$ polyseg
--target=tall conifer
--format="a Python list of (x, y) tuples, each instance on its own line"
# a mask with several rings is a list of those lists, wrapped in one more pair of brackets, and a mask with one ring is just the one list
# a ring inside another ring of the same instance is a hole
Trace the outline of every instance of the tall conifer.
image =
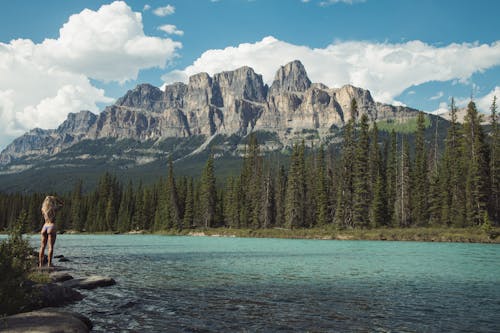
[(428, 221), (428, 197), (429, 185), (427, 173), (427, 153), (425, 143), (425, 116), (423, 112), (419, 112), (417, 119), (417, 129), (415, 137), (415, 158), (412, 176), (412, 209), (413, 223), (418, 226), (425, 226)]
[(360, 126), (358, 139), (356, 144), (354, 170), (353, 191), (353, 213), (354, 225), (365, 228), (369, 226), (369, 209), (371, 201), (370, 188), (370, 184), (369, 153), (368, 118), (366, 114), (362, 114), (360, 121)]
[(496, 104), (497, 98), (494, 96), (490, 110), (491, 110), (491, 132), (490, 155), (490, 182), (491, 186), (490, 213), (491, 218), (496, 225), (500, 225), (500, 129), (498, 124), (497, 103)]
[(215, 222), (216, 212), (217, 197), (216, 182), (214, 171), (214, 159), (212, 153), (209, 156), (202, 174), (200, 188), (200, 210), (202, 222), (205, 228), (209, 228), (213, 226)]

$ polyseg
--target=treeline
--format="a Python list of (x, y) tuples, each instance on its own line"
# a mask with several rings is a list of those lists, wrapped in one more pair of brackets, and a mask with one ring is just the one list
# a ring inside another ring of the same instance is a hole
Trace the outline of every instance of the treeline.
[[(57, 223), (59, 228), (90, 232), (144, 230), (158, 231), (176, 229), (221, 227), (240, 228), (304, 228), (332, 226), (341, 228), (408, 227), (445, 226), (464, 227), (481, 225), (485, 223), (499, 225), (500, 211), (500, 133), (498, 128), (496, 98), (491, 107), (492, 114), (489, 135), (486, 135), (474, 102), (469, 103), (463, 125), (457, 123), (457, 110), (452, 99), (451, 108), (451, 121), (442, 153), (438, 149), (437, 137), (429, 142), (425, 141), (425, 117), (423, 113), (418, 114), (414, 145), (410, 150), (408, 136), (392, 132), (386, 141), (380, 143), (376, 122), (370, 127), (366, 114), (359, 117), (356, 102), (351, 103), (352, 117), (343, 128), (343, 141), (340, 153), (334, 154), (323, 149), (306, 149), (304, 142), (293, 147), (287, 169), (278, 163), (271, 163), (261, 151), (255, 136), (251, 136), (247, 145), (240, 174), (236, 177), (229, 177), (224, 184), (216, 184), (213, 155), (209, 157), (200, 178), (175, 177), (173, 163), (169, 162), (167, 175), (152, 186), (123, 184), (112, 174), (104, 174), (94, 192), (83, 194), (81, 181), (71, 193), (63, 196), (66, 204), (58, 214)], [(15, 220), (23, 222), (26, 231), (38, 231), (41, 225), (40, 206), (44, 195), (0, 194), (0, 229), (7, 229)]]

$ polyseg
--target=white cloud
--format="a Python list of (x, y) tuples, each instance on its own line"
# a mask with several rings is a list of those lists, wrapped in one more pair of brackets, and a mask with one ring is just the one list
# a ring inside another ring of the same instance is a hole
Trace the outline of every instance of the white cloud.
[(435, 110), (430, 113), (437, 115), (440, 115), (448, 113), (449, 109), (449, 105), (445, 102), (440, 102), (439, 105), (438, 109)]
[(416, 91), (415, 90), (411, 90), (407, 92), (407, 95), (412, 95), (416, 94)]
[(151, 9), (151, 6), (149, 4), (145, 4), (143, 8), (143, 11), (147, 11)]
[(168, 34), (179, 35), (177, 36), (182, 36), (184, 35), (184, 31), (177, 29), (177, 27), (175, 25), (167, 24), (158, 27), (158, 30), (161, 30)]
[(34, 56), (47, 67), (56, 66), (64, 70), (80, 73), (97, 80), (123, 82), (136, 78), (140, 69), (152, 67), (164, 67), (168, 59), (172, 59), (175, 55), (176, 50), (182, 45), (169, 39), (145, 36), (143, 30), (142, 15), (131, 10), (125, 2), (117, 1), (109, 5), (104, 5), (97, 11), (85, 9), (79, 14), (72, 15), (60, 30), (60, 35), (58, 39), (45, 39), (41, 45), (36, 46)]
[(124, 2), (116, 1), (95, 11), (86, 9), (78, 14), (72, 15), (60, 30), (58, 39), (46, 39), (37, 45), (28, 39), (13, 40), (8, 43), (0, 43), (0, 121), (2, 128), (0, 135), (0, 148), (22, 133), (34, 127), (49, 128), (56, 128), (69, 112), (77, 112), (84, 109), (97, 112), (97, 103), (109, 103), (113, 100), (106, 96), (104, 91), (93, 86), (91, 80), (123, 82), (135, 79), (141, 69), (156, 67), (164, 68), (166, 64), (176, 56), (176, 52), (183, 44), (171, 40), (144, 35), (141, 14), (133, 12)]
[[(498, 104), (498, 98), (500, 98), (500, 86), (497, 86), (488, 93), (482, 96), (477, 97), (477, 96), (473, 97), (473, 101), (474, 101), (478, 110), (483, 113), (487, 114), (491, 114), (491, 106), (493, 101), (493, 97), (497, 95), (497, 106)], [(454, 99), (456, 107), (462, 108), (466, 108), (471, 99), (471, 96), (465, 97), (455, 97)], [(445, 113), (449, 111), (449, 106), (446, 102), (441, 102), (438, 109), (432, 112), (438, 114)], [(497, 112), (499, 111), (497, 107)]]
[(343, 3), (351, 5), (355, 3), (361, 3), (367, 1), (365, 0), (327, 0), (323, 1), (320, 1), (319, 5), (323, 7), (324, 7), (340, 3)]
[(152, 12), (156, 15), (162, 17), (174, 14), (175, 12), (175, 7), (171, 5), (166, 5), (168, 6), (160, 7), (157, 8)]
[(439, 91), (437, 94), (429, 98), (429, 100), (436, 100), (441, 99), (444, 95), (443, 91)]
[(491, 44), (463, 43), (439, 47), (427, 44), (417, 40), (403, 43), (382, 43), (355, 41), (335, 42), (324, 48), (313, 48), (291, 44), (272, 37), (266, 37), (255, 43), (246, 43), (233, 47), (209, 50), (205, 52), (189, 66), (183, 69), (169, 72), (162, 77), (165, 82), (186, 81), (189, 76), (201, 72), (215, 73), (247, 65), (263, 76), (265, 82), (272, 83), (276, 71), (280, 66), (296, 59), (301, 60), (313, 82), (322, 82), (331, 87), (339, 87), (345, 84), (350, 84), (369, 89), (377, 101), (394, 103), (397, 96), (410, 87), (432, 81), (444, 81), (469, 78), (472, 74), (500, 64), (500, 41)]
[(497, 98), (497, 115), (500, 111), (498, 108), (500, 96), (500, 86), (497, 86), (493, 89), (487, 94), (479, 98), (477, 98), (476, 103), (478, 109), (483, 112), (487, 113), (491, 113), (491, 106), (493, 101), (493, 97), (496, 96)]

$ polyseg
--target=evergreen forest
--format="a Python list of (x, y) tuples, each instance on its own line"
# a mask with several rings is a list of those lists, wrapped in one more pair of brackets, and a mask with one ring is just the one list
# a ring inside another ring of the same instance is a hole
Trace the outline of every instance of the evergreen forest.
[[(442, 152), (438, 148), (437, 138), (425, 141), (425, 117), (423, 113), (418, 114), (414, 144), (410, 147), (408, 134), (392, 132), (381, 142), (376, 122), (370, 124), (366, 114), (359, 116), (355, 99), (351, 104), (352, 116), (343, 129), (342, 148), (338, 151), (324, 147), (308, 148), (303, 141), (294, 145), (288, 161), (275, 161), (263, 154), (256, 137), (251, 135), (245, 150), (240, 175), (228, 177), (224, 182), (216, 180), (214, 173), (214, 156), (210, 155), (200, 177), (176, 177), (172, 160), (168, 164), (165, 176), (151, 186), (122, 182), (110, 173), (104, 174), (94, 190), (84, 194), (82, 181), (76, 183), (71, 193), (59, 194), (66, 203), (57, 216), (58, 229), (91, 232), (127, 232), (133, 230), (160, 231), (223, 227), (228, 228), (285, 228), (289, 229), (334, 227), (340, 229), (392, 227), (464, 227), (500, 224), (500, 132), (495, 98), (492, 103), (490, 128), (487, 135), (481, 124), (482, 120), (473, 101), (468, 104), (463, 124), (457, 122), (457, 109), (452, 99), (451, 108), (451, 120)], [(39, 208), (45, 196), (54, 193), (15, 194), (1, 193), (0, 198), (0, 230), (6, 230), (21, 223), (25, 232), (38, 232), (43, 223)]]

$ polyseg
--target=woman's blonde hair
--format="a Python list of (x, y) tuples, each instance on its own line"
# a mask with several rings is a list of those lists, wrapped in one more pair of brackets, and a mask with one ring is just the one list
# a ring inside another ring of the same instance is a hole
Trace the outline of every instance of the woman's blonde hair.
[(54, 196), (46, 196), (46, 197), (43, 202), (42, 205), (41, 211), (46, 223), (53, 223), (55, 222), (55, 218), (56, 212), (63, 204), (61, 200)]

